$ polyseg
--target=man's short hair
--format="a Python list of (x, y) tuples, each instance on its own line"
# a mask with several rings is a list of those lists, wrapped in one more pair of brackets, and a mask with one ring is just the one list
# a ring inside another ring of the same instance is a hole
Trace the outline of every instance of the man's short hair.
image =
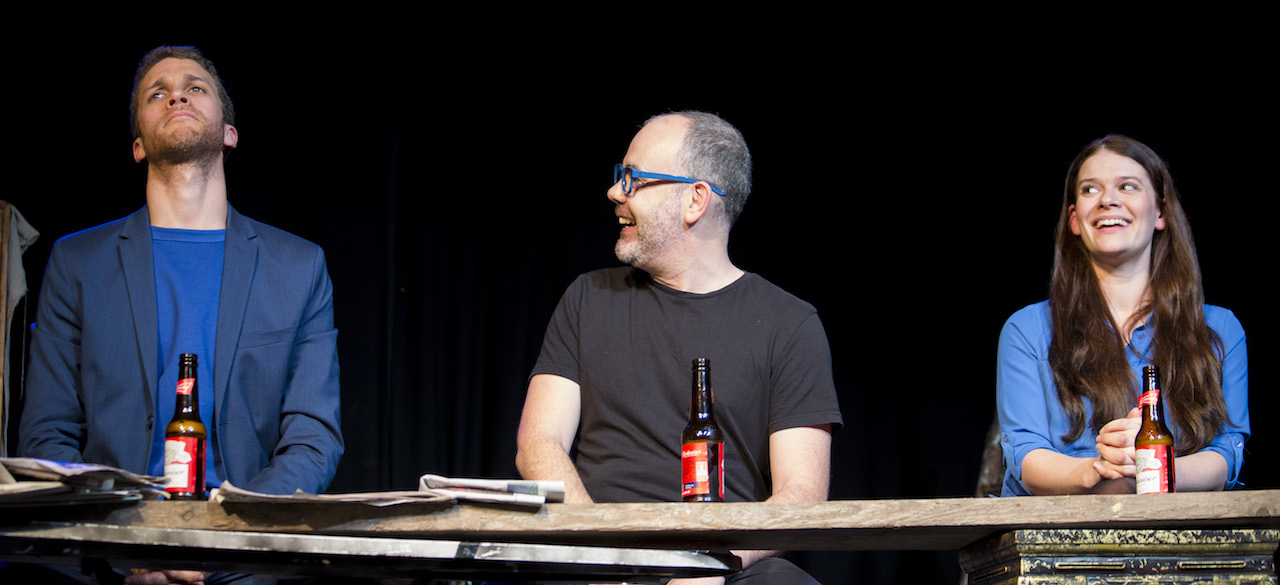
[(140, 124), (138, 120), (139, 98), (139, 87), (148, 71), (159, 62), (167, 58), (187, 59), (197, 63), (209, 73), (216, 88), (222, 112), (223, 123), (235, 125), (234, 107), (214, 64), (202, 54), (200, 50), (192, 46), (160, 46), (150, 51), (142, 57), (135, 73), (130, 104), (130, 119), (132, 132), (135, 139), (141, 136)]
[(708, 182), (724, 191), (721, 218), (727, 228), (731, 227), (740, 215), (751, 190), (752, 162), (750, 152), (740, 131), (717, 115), (698, 111), (680, 111), (653, 117), (649, 121), (667, 115), (676, 115), (689, 119), (690, 125), (677, 156), (684, 175)]

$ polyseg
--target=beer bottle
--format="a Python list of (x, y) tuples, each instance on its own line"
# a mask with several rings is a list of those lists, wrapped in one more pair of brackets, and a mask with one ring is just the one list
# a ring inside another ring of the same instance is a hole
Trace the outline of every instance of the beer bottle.
[(724, 445), (721, 432), (714, 419), (712, 390), (709, 359), (698, 358), (693, 361), (692, 370), (693, 376), (690, 418), (682, 436), (681, 460), (682, 464), (682, 497), (685, 502), (721, 502), (724, 498)]
[(1153, 366), (1144, 366), (1143, 371), (1144, 388), (1139, 403), (1142, 408), (1142, 424), (1135, 438), (1136, 491), (1138, 494), (1169, 493), (1175, 492), (1174, 441), (1172, 434), (1162, 419), (1162, 399), (1157, 368)]
[(168, 481), (165, 490), (170, 499), (181, 500), (206, 500), (205, 490), (207, 430), (199, 416), (197, 382), (197, 355), (184, 352), (180, 357), (175, 410), (173, 418), (166, 428), (164, 459), (164, 473)]

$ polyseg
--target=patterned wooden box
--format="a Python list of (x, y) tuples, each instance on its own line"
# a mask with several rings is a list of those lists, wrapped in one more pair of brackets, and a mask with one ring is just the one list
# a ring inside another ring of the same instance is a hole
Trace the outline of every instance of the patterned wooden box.
[(1103, 585), (1133, 584), (1278, 585), (1275, 568), (1280, 529), (1203, 530), (1035, 529), (1012, 531), (980, 541), (961, 550), (959, 555), (961, 567), (968, 573), (970, 585)]

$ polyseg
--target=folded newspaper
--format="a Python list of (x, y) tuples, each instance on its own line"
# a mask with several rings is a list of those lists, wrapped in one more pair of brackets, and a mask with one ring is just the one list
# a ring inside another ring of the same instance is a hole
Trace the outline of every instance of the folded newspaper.
[(558, 502), (563, 501), (564, 491), (563, 482), (545, 482), (451, 478), (425, 474), (420, 480), (418, 491), (395, 491), (328, 494), (310, 494), (300, 491), (290, 495), (272, 495), (253, 492), (236, 487), (225, 481), (215, 493), (212, 500), (221, 503), (346, 503), (379, 507), (414, 504), (461, 502), (539, 508), (547, 501)]
[(394, 491), (330, 494), (310, 494), (300, 490), (291, 495), (276, 495), (254, 492), (236, 487), (225, 480), (221, 486), (213, 491), (212, 500), (219, 503), (278, 503), (285, 504), (308, 503), (344, 503), (380, 507), (410, 504), (439, 503), (449, 503), (453, 499), (441, 495), (414, 491)]
[(62, 462), (30, 458), (0, 458), (0, 506), (9, 507), (90, 504), (142, 500), (141, 487), (159, 488), (163, 486), (163, 479), (133, 473), (117, 468), (102, 465)]
[(427, 473), (419, 478), (419, 491), (452, 494), (457, 500), (540, 506), (548, 502), (555, 503), (564, 502), (565, 490), (564, 483), (560, 481), (502, 480), (464, 478), (451, 478)]
[[(137, 487), (163, 487), (165, 479), (135, 473), (109, 466), (93, 464), (63, 462), (32, 458), (16, 458), (0, 457), (0, 466), (6, 469), (13, 476), (20, 476), (43, 481), (54, 481), (66, 484), (90, 488), (105, 489)], [(0, 478), (0, 483), (6, 481)]]

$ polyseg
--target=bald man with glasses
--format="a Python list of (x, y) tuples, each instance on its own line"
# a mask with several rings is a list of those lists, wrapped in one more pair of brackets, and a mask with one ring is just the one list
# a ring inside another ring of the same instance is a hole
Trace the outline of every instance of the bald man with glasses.
[[(539, 359), (531, 376), (518, 437), (517, 464), (524, 478), (565, 480), (568, 503), (681, 501), (681, 433), (689, 416), (691, 364), (695, 358), (708, 358), (712, 364), (716, 418), (725, 438), (725, 501), (822, 501), (828, 497), (831, 435), (842, 423), (832, 377), (830, 350), (815, 308), (756, 275), (742, 271), (731, 262), (727, 249), (729, 233), (751, 190), (751, 157), (740, 131), (717, 116), (700, 112), (681, 112), (652, 117), (635, 136), (608, 192), (620, 229), (614, 253), (626, 266), (582, 274), (566, 291), (549, 324)], [(812, 577), (770, 551), (733, 551), (743, 560), (744, 571), (727, 579), (728, 583), (813, 583)]]

